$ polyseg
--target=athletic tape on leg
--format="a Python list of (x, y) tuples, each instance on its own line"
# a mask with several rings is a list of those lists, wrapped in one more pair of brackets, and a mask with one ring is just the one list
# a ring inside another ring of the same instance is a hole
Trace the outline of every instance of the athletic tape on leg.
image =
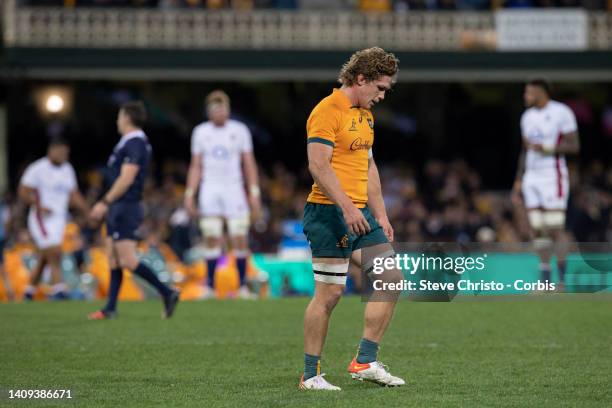
[(237, 218), (232, 218), (227, 220), (228, 227), (228, 231), (230, 236), (246, 236), (248, 233), (250, 222), (248, 217), (241, 217)]
[(565, 213), (562, 211), (545, 211), (542, 216), (544, 223), (547, 228), (553, 229), (557, 229), (561, 228), (565, 226)]
[(205, 217), (200, 220), (200, 227), (203, 234), (205, 238), (218, 238), (222, 236), (223, 230), (223, 222), (221, 218), (217, 217)]
[(347, 261), (347, 263), (337, 264), (313, 263), (313, 269), (314, 277), (315, 281), (324, 282), (322, 283), (338, 284), (345, 285), (346, 283), (349, 264)]

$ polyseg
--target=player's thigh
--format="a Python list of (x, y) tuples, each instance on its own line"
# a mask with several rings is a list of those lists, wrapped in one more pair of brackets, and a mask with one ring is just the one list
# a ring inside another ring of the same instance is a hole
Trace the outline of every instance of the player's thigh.
[(119, 266), (133, 270), (135, 269), (139, 262), (139, 260), (136, 254), (136, 241), (128, 239), (118, 240), (114, 241), (113, 246), (118, 260)]
[(345, 223), (340, 210), (334, 205), (307, 203), (304, 209), (303, 229), (311, 249), (313, 258), (324, 258), (349, 259), (352, 251), (352, 240)]
[(221, 239), (223, 236), (223, 219), (221, 216), (213, 215), (205, 215), (200, 218), (199, 223), (200, 229), (203, 237), (207, 246), (215, 246), (220, 245)]
[(392, 246), (389, 242), (382, 228), (378, 223), (371, 212), (368, 207), (364, 207), (361, 211), (371, 228), (369, 232), (356, 238), (353, 244), (353, 253), (358, 251), (358, 256), (360, 259), (360, 264), (367, 268), (371, 268), (372, 259), (375, 257), (386, 257), (394, 255), (394, 251)]
[(314, 299), (323, 303), (332, 308), (341, 296), (345, 289), (346, 281), (348, 272), (349, 262), (349, 258), (313, 258), (313, 272), (315, 283), (315, 288)]
[(373, 258), (385, 258), (394, 256), (395, 252), (391, 244), (387, 242), (388, 243), (381, 243), (366, 247), (358, 249), (353, 252), (351, 256), (351, 262), (360, 267), (368, 266), (368, 264), (371, 264)]
[(214, 184), (204, 184), (201, 188), (199, 193), (198, 200), (199, 211), (202, 217), (224, 217), (223, 204), (223, 186), (219, 186)]
[(537, 209), (542, 207), (544, 202), (543, 196), (544, 190), (543, 192), (544, 186), (543, 181), (533, 176), (524, 176), (521, 187), (524, 204), (527, 210), (533, 209)]
[(553, 208), (532, 208), (527, 210), (528, 219), (531, 227), (541, 235), (543, 234), (551, 237), (557, 235), (559, 231), (565, 230), (566, 214), (566, 209), (557, 207), (563, 207), (564, 202), (560, 200), (551, 207)]
[(28, 229), (33, 240), (34, 240), (36, 247), (42, 250), (49, 248), (60, 246), (62, 242), (65, 228), (65, 221), (62, 217), (50, 216), (41, 217), (41, 216), (30, 215), (28, 218)]
[(542, 208), (547, 212), (551, 214), (550, 219), (554, 225), (560, 217), (564, 219), (569, 195), (569, 181), (567, 176), (561, 176), (559, 177), (554, 177), (549, 179), (548, 182), (540, 187), (542, 196), (543, 197)]
[(233, 247), (237, 249), (246, 249), (248, 245), (248, 236), (250, 224), (249, 214), (245, 213), (238, 213), (230, 215), (226, 218), (227, 230)]
[(401, 270), (395, 267), (387, 269), (384, 269), (382, 273), (373, 273), (375, 266), (384, 264), (384, 259), (395, 256), (395, 251), (391, 244), (387, 242), (383, 242), (365, 247), (355, 251), (354, 250), (353, 257), (360, 267), (360, 272), (364, 282), (375, 279), (385, 283), (399, 283), (403, 278), (403, 274)]
[(312, 261), (313, 269), (313, 274), (315, 282), (316, 283), (345, 286), (348, 274), (349, 264), (349, 258), (313, 257)]
[(237, 186), (233, 185), (227, 187), (227, 189), (221, 198), (222, 206), (222, 214), (226, 220), (228, 233), (229, 237), (246, 238), (247, 237), (250, 225), (250, 214), (248, 202), (242, 185)]
[(116, 242), (123, 240), (131, 240), (136, 241), (138, 238), (138, 230), (143, 220), (143, 210), (139, 202), (131, 202), (129, 203), (117, 203), (112, 205), (107, 216), (107, 234)]
[(541, 214), (544, 228), (552, 238), (555, 238), (562, 234), (565, 228), (566, 218), (566, 213), (565, 209), (544, 209)]

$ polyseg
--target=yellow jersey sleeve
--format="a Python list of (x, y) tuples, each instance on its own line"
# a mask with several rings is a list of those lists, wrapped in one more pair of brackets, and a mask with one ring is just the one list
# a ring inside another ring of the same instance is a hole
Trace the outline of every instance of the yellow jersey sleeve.
[(335, 148), (336, 143), (336, 139), (340, 126), (340, 112), (332, 106), (319, 104), (312, 112), (307, 122), (307, 143), (322, 143)]

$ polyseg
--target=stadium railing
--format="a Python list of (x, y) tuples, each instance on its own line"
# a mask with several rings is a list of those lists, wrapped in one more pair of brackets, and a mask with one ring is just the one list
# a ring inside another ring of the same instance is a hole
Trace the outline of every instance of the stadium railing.
[[(486, 47), (488, 40), (495, 32), (495, 14), (491, 12), (426, 12), (392, 13), (324, 12), (267, 10), (246, 12), (229, 11), (81, 8), (17, 7), (16, 0), (4, 0), (4, 42), (6, 47), (53, 47), (195, 49), (299, 49), (303, 50), (352, 49), (368, 44), (375, 44), (399, 51), (421, 50), (452, 51), (464, 48), (477, 36), (477, 43)], [(600, 12), (587, 12), (589, 25), (588, 34), (588, 47), (592, 50), (612, 49), (612, 13)]]

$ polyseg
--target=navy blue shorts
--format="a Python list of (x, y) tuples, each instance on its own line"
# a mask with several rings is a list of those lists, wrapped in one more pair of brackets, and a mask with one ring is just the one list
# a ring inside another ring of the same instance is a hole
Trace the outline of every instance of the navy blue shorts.
[(141, 224), (143, 219), (143, 211), (140, 202), (124, 202), (122, 203), (113, 203), (110, 207), (108, 212), (106, 221), (107, 229), (107, 235), (116, 241), (119, 240), (139, 240), (137, 231)]

